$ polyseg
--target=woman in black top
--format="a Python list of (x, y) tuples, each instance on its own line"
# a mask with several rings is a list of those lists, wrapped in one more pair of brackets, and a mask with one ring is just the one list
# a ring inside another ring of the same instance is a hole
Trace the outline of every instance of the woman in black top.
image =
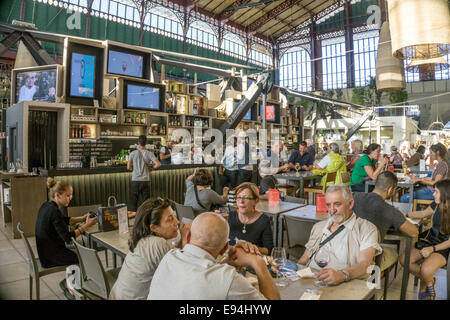
[(247, 241), (257, 246), (261, 254), (270, 255), (273, 247), (273, 240), (270, 222), (270, 218), (255, 209), (259, 199), (259, 194), (257, 188), (254, 184), (246, 182), (240, 185), (236, 189), (236, 200), (237, 210), (229, 213), (228, 221), (230, 228), (229, 240), (230, 245), (235, 245), (237, 239)]
[[(78, 264), (78, 260), (77, 255), (66, 247), (65, 243), (70, 243), (72, 237), (76, 238), (88, 228), (97, 222), (97, 218), (89, 218), (89, 213), (81, 217), (64, 217), (58, 207), (68, 206), (72, 196), (72, 188), (67, 182), (57, 181), (52, 178), (48, 178), (47, 183), (49, 190), (50, 201), (46, 202), (40, 207), (37, 218), (35, 229), (35, 233), (37, 249), (40, 261), (43, 267), (48, 268), (56, 266), (61, 266), (73, 264)], [(69, 225), (86, 221), (86, 223), (74, 231), (69, 231)]]
[[(450, 179), (437, 181), (434, 187), (434, 201), (425, 211), (418, 211), (406, 214), (407, 217), (416, 218), (424, 218), (432, 216), (433, 222), (433, 227), (419, 235), (419, 240), (411, 250), (410, 261), (410, 273), (420, 278), (420, 285), (419, 300), (434, 300), (436, 296), (434, 286), (435, 282), (434, 273), (439, 269), (446, 265), (450, 252)], [(400, 259), (403, 266), (404, 262), (404, 253)]]

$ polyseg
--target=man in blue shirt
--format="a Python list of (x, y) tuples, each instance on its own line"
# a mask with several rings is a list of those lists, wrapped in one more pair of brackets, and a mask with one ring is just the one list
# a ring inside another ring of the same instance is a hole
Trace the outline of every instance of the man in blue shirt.
[(294, 151), (289, 158), (288, 163), (289, 161), (289, 166), (291, 170), (295, 169), (295, 163), (299, 163), (301, 168), (299, 169), (302, 171), (308, 171), (312, 170), (313, 166), (314, 159), (312, 155), (311, 154), (307, 152), (307, 143), (304, 141), (302, 141), (299, 146), (299, 150)]

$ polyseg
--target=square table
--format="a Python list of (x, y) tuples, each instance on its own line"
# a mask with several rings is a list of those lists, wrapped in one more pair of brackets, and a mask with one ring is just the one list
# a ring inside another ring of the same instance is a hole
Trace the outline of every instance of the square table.
[(102, 232), (98, 232), (91, 235), (92, 242), (94, 242), (102, 246), (111, 251), (116, 255), (120, 256), (123, 262), (128, 252), (129, 248), (128, 243), (129, 237), (129, 233), (119, 234), (119, 230), (112, 230), (114, 231)]
[[(295, 281), (287, 280), (290, 283), (284, 287), (277, 287), (280, 293), (281, 300), (299, 300), (300, 298), (307, 289), (318, 289), (322, 291), (320, 298), (320, 300), (368, 300), (374, 298), (376, 291), (376, 289), (367, 285), (367, 281), (356, 279), (354, 279), (348, 282), (337, 285), (318, 288), (314, 285), (315, 278), (310, 278), (308, 279), (300, 279)], [(256, 277), (256, 276), (248, 272), (247, 272), (245, 277)], [(301, 265), (297, 265), (299, 270), (307, 267)], [(274, 281), (278, 281), (276, 278)]]
[(277, 179), (282, 179), (295, 181), (299, 181), (300, 185), (300, 196), (303, 197), (304, 191), (304, 181), (318, 179), (323, 177), (320, 175), (315, 175), (313, 174), (309, 171), (300, 171), (298, 174), (295, 172), (276, 174), (273, 176)]

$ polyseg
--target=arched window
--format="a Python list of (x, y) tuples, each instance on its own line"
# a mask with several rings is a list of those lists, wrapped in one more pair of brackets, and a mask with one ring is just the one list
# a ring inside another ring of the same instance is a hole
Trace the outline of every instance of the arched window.
[(166, 8), (162, 7), (153, 7), (147, 15), (145, 20), (145, 24), (151, 27), (168, 32), (174, 35), (183, 36), (183, 29), (181, 24), (175, 14), (170, 10)]
[(187, 38), (192, 41), (188, 41), (190, 42), (204, 47), (218, 48), (218, 41), (216, 36), (211, 28), (207, 23), (200, 21), (196, 21), (191, 24), (187, 34)]
[(311, 68), (310, 55), (307, 50), (297, 47), (289, 50), (281, 57), (280, 62), (280, 85), (294, 90), (303, 91), (312, 91), (312, 83)]
[(225, 33), (223, 41), (221, 46), (221, 50), (226, 54), (245, 60), (245, 47), (239, 37), (231, 33)]
[(325, 90), (337, 88), (343, 88), (347, 87), (347, 83), (345, 39), (344, 37), (339, 37), (337, 38), (327, 39), (322, 41), (322, 59), (323, 81), (323, 89)]

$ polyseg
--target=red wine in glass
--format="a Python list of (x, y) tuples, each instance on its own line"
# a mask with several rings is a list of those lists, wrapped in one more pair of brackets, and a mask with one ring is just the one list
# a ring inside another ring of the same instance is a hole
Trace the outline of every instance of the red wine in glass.
[(317, 265), (322, 268), (326, 267), (328, 265), (328, 261), (326, 260), (320, 260), (316, 261)]

